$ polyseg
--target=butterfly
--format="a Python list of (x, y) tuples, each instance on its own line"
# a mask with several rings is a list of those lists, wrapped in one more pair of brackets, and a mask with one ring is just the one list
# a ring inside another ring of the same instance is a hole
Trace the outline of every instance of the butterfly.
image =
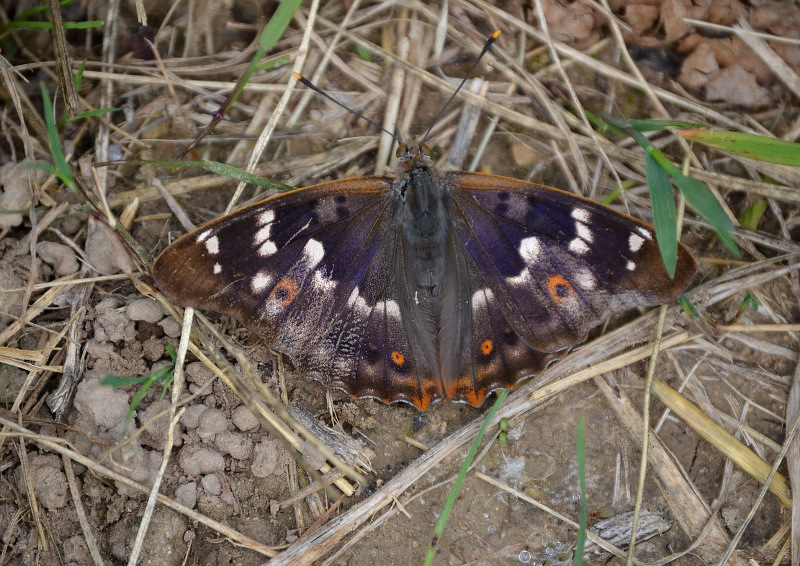
[(358, 177), (327, 182), (273, 196), (213, 221), (178, 239), (158, 256), (151, 272), (159, 289), (176, 304), (231, 314), (263, 339), (269, 347), (290, 356), (296, 371), (357, 397), (372, 397), (388, 403), (404, 401), (422, 410), (444, 397), (478, 407), (493, 390), (512, 387), (520, 380), (541, 373), (612, 314), (638, 306), (653, 306), (672, 301), (689, 286), (698, 266), (689, 251), (680, 244), (674, 277), (670, 278), (662, 262), (652, 226), (593, 201), (549, 187), (507, 177), (462, 171), (439, 172), (433, 168), (429, 147), (415, 143), (398, 146), (399, 175)]

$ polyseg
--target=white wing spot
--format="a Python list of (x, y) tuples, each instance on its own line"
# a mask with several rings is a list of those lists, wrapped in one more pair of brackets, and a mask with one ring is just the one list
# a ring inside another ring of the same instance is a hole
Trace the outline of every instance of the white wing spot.
[(645, 241), (642, 237), (634, 233), (630, 233), (629, 240), (628, 242), (630, 251), (633, 252), (638, 252), (641, 248)]
[(646, 239), (648, 240), (652, 240), (652, 233), (648, 230), (642, 227), (637, 227), (637, 231)]
[(571, 212), (571, 217), (576, 220), (583, 223), (589, 223), (590, 214), (587, 210), (578, 208), (574, 208)]
[(353, 311), (355, 311), (360, 318), (358, 320), (365, 318), (369, 315), (372, 309), (367, 304), (365, 300), (361, 297), (359, 288), (356, 286), (348, 299), (348, 306), (350, 306)]
[(596, 287), (596, 280), (593, 274), (587, 269), (582, 269), (576, 274), (575, 281), (581, 289), (590, 290), (594, 290)]
[(630, 261), (628, 261), (626, 265), (626, 269), (629, 271), (633, 271), (636, 269), (636, 265), (634, 262)]
[(493, 297), (493, 292), (488, 288), (477, 290), (473, 295), (471, 299), (473, 313), (479, 309), (485, 308), (488, 303)]
[(217, 236), (212, 236), (214, 237), (209, 238), (205, 241), (205, 245), (207, 250), (209, 254), (213, 255), (217, 255), (219, 252), (219, 241)]
[(271, 231), (272, 227), (270, 223), (257, 231), (253, 241), (254, 245), (258, 246), (267, 241), (268, 241), (271, 235)]
[(267, 288), (272, 286), (272, 277), (268, 274), (262, 271), (255, 275), (251, 281), (251, 288), (254, 293), (259, 293)]
[(392, 300), (383, 301), (376, 303), (375, 307), (379, 312), (385, 310), (387, 317), (395, 319), (399, 319), (401, 318), (399, 305), (396, 301)]
[(220, 274), (222, 270), (222, 268), (220, 264), (219, 263), (215, 263), (213, 267), (213, 273), (216, 275)]
[(260, 257), (268, 257), (274, 254), (277, 250), (277, 247), (272, 241), (268, 240), (259, 246), (257, 253)]
[(259, 225), (266, 225), (270, 224), (274, 221), (275, 215), (274, 210), (269, 209), (262, 212), (258, 217), (258, 221)]
[(519, 247), (519, 252), (524, 261), (528, 264), (533, 264), (537, 259), (541, 251), (540, 243), (536, 237), (529, 237), (521, 240)]
[(583, 255), (589, 251), (589, 247), (583, 239), (579, 238), (575, 238), (569, 242), (569, 250), (579, 255)]
[(209, 229), (201, 233), (197, 238), (197, 242), (200, 243), (204, 242), (211, 234), (213, 230)]
[(362, 317), (368, 315), (371, 310), (364, 299), (360, 295), (360, 291), (357, 285), (351, 293), (350, 297), (348, 299), (348, 304), (356, 313)]
[(576, 231), (578, 236), (590, 244), (593, 240), (593, 236), (591, 231), (589, 227), (585, 224), (580, 222), (576, 222), (575, 225)]
[(303, 257), (309, 269), (312, 269), (318, 265), (324, 256), (324, 247), (321, 242), (311, 238), (307, 242), (303, 249)]
[(510, 285), (516, 288), (527, 289), (534, 286), (534, 281), (530, 271), (528, 268), (523, 268), (520, 273), (516, 276), (506, 278), (506, 282)]
[(333, 291), (336, 287), (336, 282), (331, 279), (332, 278), (326, 276), (321, 270), (316, 270), (313, 275), (312, 286), (315, 291), (329, 292)]

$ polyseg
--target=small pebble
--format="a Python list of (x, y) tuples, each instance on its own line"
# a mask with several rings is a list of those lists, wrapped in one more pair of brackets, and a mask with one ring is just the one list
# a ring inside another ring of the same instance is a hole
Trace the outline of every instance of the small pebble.
[(220, 453), (215, 450), (208, 448), (198, 448), (195, 444), (182, 449), (179, 458), (179, 464), (184, 472), (188, 475), (193, 476), (199, 476), (212, 473), (222, 473), (225, 467), (224, 458)]
[(162, 307), (157, 301), (147, 298), (142, 298), (131, 301), (126, 308), (126, 312), (129, 318), (135, 321), (144, 321), (152, 323), (156, 323), (164, 317), (164, 313)]
[(173, 338), (178, 338), (181, 334), (182, 329), (180, 324), (176, 320), (170, 316), (170, 317), (165, 318), (158, 323), (162, 328), (166, 336)]
[(215, 474), (208, 474), (202, 478), (201, 483), (204, 490), (207, 494), (217, 496), (222, 492), (222, 488), (221, 483), (219, 477)]
[(62, 276), (74, 273), (79, 270), (79, 265), (74, 251), (69, 246), (55, 242), (43, 241), (36, 245), (37, 253), (42, 260), (53, 266), (57, 276)]
[(208, 442), (213, 441), (216, 434), (227, 430), (227, 420), (225, 414), (221, 409), (209, 408), (200, 415), (197, 431), (203, 441)]
[(251, 410), (245, 405), (241, 405), (232, 410), (231, 419), (234, 425), (241, 431), (251, 431), (256, 429), (260, 423)]
[(197, 482), (190, 482), (178, 487), (175, 491), (175, 500), (182, 505), (188, 508), (194, 508), (197, 501)]
[(224, 431), (217, 434), (214, 440), (214, 446), (224, 454), (228, 454), (237, 460), (247, 460), (253, 454), (253, 442), (247, 437), (239, 433)]
[(209, 408), (204, 405), (192, 405), (186, 409), (181, 419), (181, 423), (188, 429), (196, 429), (199, 425), (199, 416)]

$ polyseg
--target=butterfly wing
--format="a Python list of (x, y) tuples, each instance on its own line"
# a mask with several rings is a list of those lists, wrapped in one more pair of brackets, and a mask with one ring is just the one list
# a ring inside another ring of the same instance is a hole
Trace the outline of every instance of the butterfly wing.
[(531, 375), (542, 373), (549, 363), (564, 356), (568, 351), (547, 352), (535, 349), (515, 330), (488, 281), (455, 233), (451, 233), (447, 255), (451, 260), (450, 270), (455, 276), (447, 279), (454, 288), (444, 289), (440, 341), (441, 373), (446, 396), (456, 401), (469, 403), (474, 406), (480, 406), (487, 395), (498, 388), (511, 388), (520, 380)]
[[(457, 395), (475, 405), (470, 395), (480, 402), (484, 391), (506, 387), (524, 375), (539, 374), (549, 361), (566, 353), (566, 349), (585, 338), (587, 332), (615, 313), (637, 306), (651, 306), (671, 301), (689, 285), (696, 270), (694, 258), (680, 245), (675, 278), (670, 278), (663, 265), (652, 227), (633, 218), (592, 201), (551, 188), (514, 179), (464, 172), (449, 172), (442, 176), (456, 242), (452, 248), (465, 250), (463, 273), (470, 273), (471, 289), (461, 293), (460, 302), (470, 301), (473, 321), (460, 327), (472, 329), (468, 355), (457, 372), (448, 372), (452, 377), (446, 388), (461, 391)], [(449, 354), (443, 342), (443, 360)]]
[(297, 370), (330, 386), (343, 388), (355, 397), (372, 396), (387, 402), (403, 400), (423, 408), (442, 395), (441, 387), (432, 375), (433, 360), (425, 359), (426, 345), (432, 342), (408, 316), (402, 318), (400, 311), (411, 313), (413, 300), (403, 277), (404, 248), (396, 215), (398, 204), (392, 193), (393, 178), (367, 177), (326, 183), (272, 197), (212, 222), (180, 238), (157, 258), (152, 272), (159, 289), (178, 305), (212, 310), (233, 316), (263, 338), (270, 347), (291, 356)]
[(307, 352), (314, 343), (322, 339), (362, 278), (392, 220), (394, 202), (389, 198), (392, 178), (366, 177), (325, 183), (275, 196), (220, 218), (180, 238), (158, 257), (153, 267), (153, 276), (161, 291), (179, 305), (213, 310), (233, 316), (262, 337), (270, 347), (292, 356)]
[(423, 410), (433, 402), (443, 397), (441, 382), (435, 374), (438, 364), (433, 344), (435, 337), (429, 328), (419, 322), (415, 300), (404, 269), (406, 252), (401, 225), (386, 231), (383, 241), (366, 270), (359, 284), (351, 293), (345, 308), (341, 310), (328, 334), (306, 355), (294, 361), (301, 374), (309, 375), (329, 386), (345, 389), (354, 397), (373, 397), (387, 403), (398, 401), (408, 402)]

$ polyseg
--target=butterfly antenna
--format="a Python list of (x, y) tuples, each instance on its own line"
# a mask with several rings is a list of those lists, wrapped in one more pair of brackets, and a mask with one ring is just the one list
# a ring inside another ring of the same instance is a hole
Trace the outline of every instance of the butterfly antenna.
[(427, 138), (436, 122), (440, 119), (451, 103), (468, 80), (473, 74), (481, 60), (491, 47), (501, 32), (500, 30), (495, 30), (488, 39), (482, 50), (465, 77), (442, 108), (433, 121), (423, 137), (419, 140), (421, 144)]
[(303, 76), (296, 72), (292, 72), (293, 76), (306, 87), (321, 95), (342, 108), (360, 118), (384, 132), (388, 134), (400, 144), (402, 144), (402, 141), (396, 134), (389, 131), (376, 122), (356, 111), (344, 104), (316, 86)]

